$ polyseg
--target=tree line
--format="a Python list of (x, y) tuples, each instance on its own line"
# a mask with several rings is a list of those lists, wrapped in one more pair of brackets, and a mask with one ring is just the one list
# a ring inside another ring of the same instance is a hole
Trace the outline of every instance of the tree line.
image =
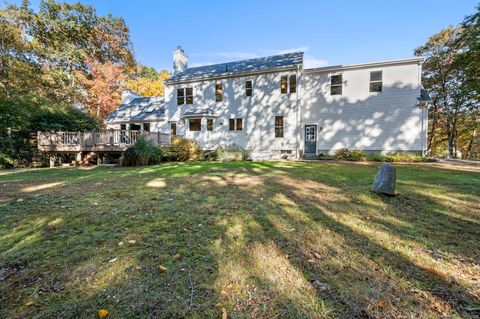
[(429, 38), (427, 42), (415, 50), (415, 54), (424, 57), (422, 84), (432, 97), (432, 102), (429, 107), (428, 153), (434, 156), (444, 156), (452, 158), (480, 159), (480, 53), (480, 5), (475, 13), (465, 18), (461, 24), (454, 26), (450, 26)]
[(171, 75), (166, 71), (157, 72), (154, 68), (144, 66), (136, 61), (128, 27), (123, 19), (109, 15), (101, 16), (97, 14), (94, 7), (78, 3), (72, 4), (47, 0), (43, 0), (35, 11), (27, 0), (20, 5), (7, 4), (0, 9), (0, 166), (30, 165), (36, 161), (41, 163), (43, 159), (34, 148), (34, 133), (38, 130), (66, 130), (71, 131), (91, 129), (101, 127), (101, 121), (120, 104), (122, 87), (127, 87), (143, 95), (163, 95), (163, 81)]
[[(94, 7), (78, 3), (72, 4), (50, 0), (42, 0), (37, 11), (25, 0), (21, 5), (7, 4), (0, 8), (0, 166), (20, 166), (42, 163), (43, 159), (35, 148), (35, 132), (56, 130), (75, 131), (102, 127), (102, 120), (120, 104), (122, 88), (126, 87), (139, 94), (148, 96), (163, 95), (164, 91), (163, 83), (170, 75), (166, 70), (157, 71), (136, 61), (128, 27), (123, 19), (109, 15), (101, 16), (97, 14)], [(423, 85), (432, 97), (432, 102), (429, 106), (428, 151), (431, 156), (442, 156), (480, 159), (480, 122), (479, 118), (480, 66), (480, 7), (457, 26), (450, 26), (431, 37), (426, 43), (415, 50), (415, 54), (426, 58), (423, 67)]]

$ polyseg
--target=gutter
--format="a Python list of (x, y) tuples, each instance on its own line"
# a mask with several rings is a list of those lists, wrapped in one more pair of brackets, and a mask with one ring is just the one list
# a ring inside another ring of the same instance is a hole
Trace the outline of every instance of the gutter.
[(303, 72), (308, 74), (309, 73), (323, 72), (343, 70), (360, 69), (364, 68), (379, 67), (398, 65), (409, 64), (422, 64), (425, 58), (422, 57), (415, 57), (411, 58), (394, 60), (363, 63), (357, 64), (341, 65), (322, 67), (316, 68), (304, 69)]

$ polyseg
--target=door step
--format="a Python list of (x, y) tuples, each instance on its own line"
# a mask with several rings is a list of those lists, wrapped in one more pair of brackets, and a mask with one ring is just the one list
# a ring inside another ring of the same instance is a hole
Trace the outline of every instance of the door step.
[(303, 157), (303, 159), (312, 160), (318, 159), (318, 155), (316, 154), (304, 154)]

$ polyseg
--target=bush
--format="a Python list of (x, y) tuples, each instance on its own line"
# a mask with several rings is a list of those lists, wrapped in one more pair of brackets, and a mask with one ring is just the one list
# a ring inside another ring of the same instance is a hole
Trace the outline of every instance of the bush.
[(354, 161), (365, 160), (366, 156), (366, 153), (362, 150), (350, 150), (347, 148), (342, 148), (335, 151), (335, 152), (334, 158), (338, 160), (345, 160)]
[[(398, 152), (387, 154), (375, 153), (371, 153), (367, 154), (364, 150), (350, 150), (346, 148), (336, 150), (333, 158), (337, 160), (360, 161), (366, 161), (389, 162), (432, 162), (436, 160), (432, 158), (412, 153), (396, 153)], [(328, 156), (319, 156), (319, 159), (332, 159), (332, 157), (327, 155)]]
[(181, 137), (176, 137), (172, 142), (169, 152), (169, 159), (173, 160), (182, 161), (197, 161), (201, 159), (202, 152), (198, 144), (195, 140)]
[(120, 161), (121, 165), (126, 166), (143, 166), (156, 164), (160, 163), (163, 157), (162, 149), (156, 146), (150, 141), (148, 141), (140, 137), (135, 144), (127, 148), (122, 154)]
[(214, 151), (208, 154), (206, 157), (207, 160), (225, 162), (240, 161), (244, 161), (248, 158), (249, 154), (249, 152), (237, 146), (233, 146), (235, 147), (222, 148), (224, 147), (219, 147)]

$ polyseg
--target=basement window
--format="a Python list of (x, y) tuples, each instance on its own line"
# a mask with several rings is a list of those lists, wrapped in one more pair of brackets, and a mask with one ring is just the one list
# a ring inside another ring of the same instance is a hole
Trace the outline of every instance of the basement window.
[(371, 72), (370, 73), (370, 92), (382, 92), (383, 76), (383, 72), (381, 71), (373, 71)]
[(331, 95), (342, 95), (342, 74), (339, 74), (335, 75), (331, 75), (331, 88), (330, 86), (331, 91)]

